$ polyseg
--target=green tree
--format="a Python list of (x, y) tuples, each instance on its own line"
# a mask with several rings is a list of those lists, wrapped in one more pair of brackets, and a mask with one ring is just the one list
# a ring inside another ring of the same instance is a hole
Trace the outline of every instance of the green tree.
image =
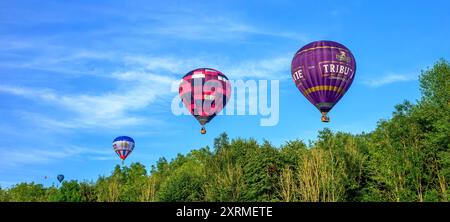
[(282, 160), (277, 149), (276, 149), (267, 141), (265, 141), (261, 148), (257, 149), (252, 152), (247, 153), (245, 157), (247, 160), (243, 167), (243, 178), (248, 188), (243, 191), (244, 198), (249, 201), (273, 201), (278, 198), (277, 193), (278, 182), (280, 173), (283, 169)]
[[(191, 157), (184, 157), (178, 156), (179, 160), (174, 161), (177, 165), (177, 167), (172, 169), (172, 171), (162, 183), (159, 192), (157, 196), (160, 201), (200, 201), (204, 200), (203, 184), (204, 184), (206, 180), (204, 174), (204, 167), (200, 161)], [(180, 164), (181, 161), (184, 164)]]
[(10, 201), (9, 193), (8, 190), (2, 189), (0, 185), (0, 202), (6, 202)]
[(66, 181), (62, 182), (62, 183), (57, 196), (57, 201), (70, 202), (81, 202), (82, 200), (81, 190), (80, 185), (76, 180), (69, 180), (71, 181)]
[(42, 202), (47, 200), (45, 189), (42, 184), (36, 184), (33, 182), (29, 183), (20, 183), (16, 185), (13, 186), (9, 191), (9, 201), (16, 202)]

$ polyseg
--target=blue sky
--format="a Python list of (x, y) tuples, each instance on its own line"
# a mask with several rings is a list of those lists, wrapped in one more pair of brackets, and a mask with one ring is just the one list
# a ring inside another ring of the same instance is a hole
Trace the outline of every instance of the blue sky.
[[(137, 141), (136, 149), (127, 159), (127, 163), (138, 161), (149, 167), (160, 157), (172, 158), (177, 154), (208, 145), (222, 132), (227, 132), (231, 138), (241, 137), (270, 140), (276, 146), (293, 139), (314, 140), (318, 131), (326, 126), (335, 131), (357, 133), (374, 130), (377, 120), (389, 118), (395, 105), (406, 99), (414, 101), (420, 97), (417, 78), (421, 70), (433, 65), (440, 58), (449, 59), (450, 15), (448, 1), (311, 1), (94, 1), (0, 1), (0, 150), (0, 185), (4, 187), (22, 181), (49, 184), (56, 183), (56, 174), (63, 173), (67, 179), (94, 180), (100, 175), (108, 175), (119, 161), (110, 144), (117, 135), (130, 135)], [(198, 123), (190, 116), (174, 116), (171, 111), (171, 100), (178, 94), (170, 91), (171, 83), (196, 67), (209, 67), (219, 69), (231, 79), (280, 79), (280, 109), (279, 124), (271, 127), (262, 127), (259, 123), (261, 116), (218, 116), (208, 126), (208, 134), (200, 136)], [(320, 113), (300, 94), (290, 78), (290, 62), (295, 52), (305, 44), (316, 40), (333, 40), (344, 44), (353, 52), (358, 66), (352, 87), (330, 114), (332, 121), (328, 124), (320, 123)]]

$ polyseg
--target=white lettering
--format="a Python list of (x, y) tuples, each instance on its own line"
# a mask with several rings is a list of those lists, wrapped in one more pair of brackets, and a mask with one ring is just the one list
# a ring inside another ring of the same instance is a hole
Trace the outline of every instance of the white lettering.
[(269, 118), (260, 120), (260, 125), (263, 126), (273, 126), (279, 123), (279, 118), (279, 80), (272, 80), (271, 83), (271, 97), (270, 101), (271, 101), (270, 107), (268, 107), (268, 100), (267, 96), (268, 92), (267, 85), (267, 80), (259, 80), (259, 110), (261, 115), (266, 116), (270, 116)]
[(328, 64), (324, 64), (323, 66), (325, 70), (325, 73), (328, 73), (328, 67), (329, 65)]

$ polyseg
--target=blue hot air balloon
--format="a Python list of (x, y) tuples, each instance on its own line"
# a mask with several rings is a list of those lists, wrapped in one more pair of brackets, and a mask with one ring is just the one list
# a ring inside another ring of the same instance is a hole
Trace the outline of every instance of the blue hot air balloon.
[(56, 176), (58, 177), (57, 178), (60, 183), (64, 180), (64, 175), (60, 174)]

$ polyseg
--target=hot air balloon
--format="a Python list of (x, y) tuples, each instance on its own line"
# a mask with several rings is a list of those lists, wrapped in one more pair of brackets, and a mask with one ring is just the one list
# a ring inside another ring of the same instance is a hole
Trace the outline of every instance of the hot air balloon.
[(182, 78), (179, 89), (179, 95), (186, 107), (202, 126), (201, 131), (202, 135), (206, 133), (205, 125), (213, 119), (226, 105), (230, 97), (231, 88), (229, 80), (224, 74), (217, 70), (209, 68), (198, 68), (188, 73)]
[(64, 175), (60, 174), (58, 175), (57, 176), (57, 180), (61, 183), (64, 179)]
[(112, 144), (115, 152), (122, 160), (122, 165), (123, 163), (123, 162), (131, 153), (134, 149), (135, 145), (135, 141), (130, 137), (126, 136), (119, 136), (114, 139)]
[(329, 122), (330, 118), (326, 115), (343, 96), (347, 91), (351, 85), (355, 75), (356, 67), (355, 59), (350, 50), (343, 45), (339, 43), (331, 41), (316, 41), (306, 45), (297, 51), (291, 63), (291, 71), (292, 77), (297, 87), (300, 91), (322, 114), (321, 122)]

